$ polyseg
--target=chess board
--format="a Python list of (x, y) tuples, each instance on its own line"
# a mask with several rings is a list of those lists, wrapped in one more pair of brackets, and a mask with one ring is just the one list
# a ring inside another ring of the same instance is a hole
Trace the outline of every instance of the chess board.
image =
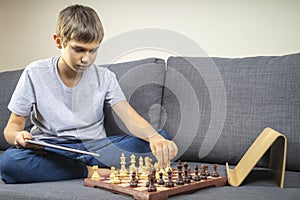
[[(114, 193), (120, 193), (132, 196), (134, 199), (141, 200), (148, 200), (155, 199), (155, 200), (159, 199), (161, 200), (166, 199), (170, 196), (177, 195), (185, 193), (191, 193), (198, 190), (205, 188), (214, 186), (217, 187), (222, 186), (227, 184), (227, 178), (222, 176), (214, 177), (208, 176), (206, 180), (196, 181), (191, 180), (191, 182), (183, 185), (176, 185), (177, 171), (173, 169), (172, 178), (174, 182), (174, 187), (167, 187), (164, 185), (159, 185), (155, 183), (157, 191), (153, 192), (148, 192), (148, 188), (146, 186), (147, 180), (138, 180), (138, 187), (130, 187), (130, 180), (129, 176), (126, 178), (121, 180), (121, 183), (117, 184), (112, 184), (109, 177), (101, 177), (100, 180), (93, 180), (90, 178), (86, 178), (84, 181), (84, 185), (88, 187), (96, 188), (100, 188), (108, 190)], [(164, 177), (164, 180), (167, 181), (168, 177)]]

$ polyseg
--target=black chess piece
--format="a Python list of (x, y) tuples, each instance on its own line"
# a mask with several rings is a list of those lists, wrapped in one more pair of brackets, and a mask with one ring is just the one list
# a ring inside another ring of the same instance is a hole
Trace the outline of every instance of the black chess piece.
[(158, 185), (164, 185), (165, 183), (165, 181), (163, 179), (163, 172), (160, 172), (159, 175), (160, 178), (159, 179), (157, 182)]
[(148, 192), (153, 192), (157, 191), (157, 189), (154, 183), (155, 181), (155, 176), (156, 170), (154, 167), (151, 171), (151, 175), (149, 177), (149, 181), (150, 183), (148, 188)]
[(131, 176), (130, 187), (137, 187), (138, 185), (138, 181), (136, 177), (136, 173), (137, 172), (133, 171)]
[(191, 182), (190, 177), (188, 173), (188, 164), (185, 162), (183, 166), (184, 166), (184, 183), (190, 183)]
[(191, 170), (192, 169), (188, 168), (188, 173), (190, 180), (193, 180), (193, 176), (192, 175)]
[(178, 176), (176, 182), (177, 185), (184, 185), (184, 182), (182, 174), (183, 173), (182, 170), (183, 165), (182, 167), (181, 162), (180, 159), (177, 166), (178, 172)]
[(167, 173), (168, 175), (168, 179), (165, 184), (166, 187), (174, 187), (174, 182), (172, 180), (172, 171), (169, 169)]
[(212, 174), (210, 175), (213, 177), (219, 177), (220, 176), (217, 170), (218, 165), (216, 164), (214, 164), (213, 167), (214, 170)]
[(194, 168), (194, 174), (195, 172), (193, 179), (193, 181), (200, 181), (201, 180), (199, 174), (199, 169), (198, 165), (195, 165)]
[(151, 171), (148, 175), (148, 181), (146, 183), (146, 187), (149, 187), (150, 183), (150, 177), (152, 176)]
[(211, 175), (210, 174), (208, 170), (208, 165), (204, 165), (205, 167), (205, 174), (207, 177)]
[(201, 165), (200, 170), (200, 179), (202, 180), (206, 180), (207, 178), (205, 170), (205, 165)]

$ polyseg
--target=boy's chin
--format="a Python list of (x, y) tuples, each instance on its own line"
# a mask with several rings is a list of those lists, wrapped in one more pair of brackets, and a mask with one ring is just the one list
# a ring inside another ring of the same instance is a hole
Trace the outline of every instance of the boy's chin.
[(78, 72), (82, 72), (88, 69), (90, 67), (88, 66), (80, 66), (77, 70)]

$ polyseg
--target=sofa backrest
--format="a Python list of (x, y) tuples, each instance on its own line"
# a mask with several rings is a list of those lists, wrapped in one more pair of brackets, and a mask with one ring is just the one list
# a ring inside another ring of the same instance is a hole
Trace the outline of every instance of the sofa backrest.
[[(9, 147), (9, 145), (4, 138), (3, 132), (8, 120), (10, 115), (10, 111), (8, 110), (7, 106), (21, 74), (23, 70), (14, 70), (16, 71), (12, 71), (4, 72), (0, 73), (0, 86), (1, 84), (0, 91), (0, 150), (3, 150)], [(25, 129), (28, 130), (32, 126), (29, 120), (27, 120)]]
[[(117, 78), (126, 98), (134, 109), (151, 124), (154, 128), (158, 129), (159, 127), (161, 110), (161, 106), (163, 91), (164, 80), (166, 71), (165, 62), (164, 60), (156, 58), (149, 58), (140, 60), (115, 64), (107, 65), (103, 67), (107, 67), (116, 74)], [(121, 134), (130, 133), (121, 121), (109, 106), (105, 105), (104, 109), (105, 113), (105, 126), (108, 136), (111, 136)]]
[[(287, 170), (300, 170), (300, 162), (298, 158), (300, 150), (300, 125), (299, 121), (300, 117), (300, 54), (292, 54), (294, 55), (240, 58), (232, 59), (227, 58), (183, 57), (170, 57), (167, 62), (167, 72), (162, 106), (163, 112), (161, 124), (180, 146), (181, 159), (193, 161), (214, 162), (237, 164), (256, 138), (265, 127), (270, 127), (286, 135), (288, 140), (287, 161)], [(259, 166), (267, 166), (268, 154), (260, 161)]]

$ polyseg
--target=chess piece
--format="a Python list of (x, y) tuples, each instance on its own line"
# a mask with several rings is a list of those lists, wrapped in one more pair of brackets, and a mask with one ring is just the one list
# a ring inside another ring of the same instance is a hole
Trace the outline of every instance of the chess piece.
[(111, 181), (110, 179), (111, 183), (116, 184), (122, 183), (121, 182), (120, 178), (119, 180), (119, 175), (117, 170), (115, 170), (114, 173), (114, 175), (110, 174), (112, 175)]
[(121, 178), (127, 177), (128, 172), (126, 168), (126, 156), (125, 158), (124, 154), (123, 152), (120, 158), (121, 162), (119, 163), (121, 164), (120, 175)]
[(146, 170), (146, 168), (144, 165), (142, 169), (142, 174), (140, 175), (140, 179), (145, 180), (148, 178), (148, 174)]
[(146, 183), (146, 187), (149, 187), (150, 186), (150, 182), (151, 176), (152, 175), (151, 172), (149, 172), (148, 177), (148, 181)]
[(164, 170), (163, 168), (162, 170), (165, 176), (166, 174), (167, 176), (167, 173), (169, 169), (172, 171), (171, 164), (169, 160), (167, 163), (167, 165)]
[(190, 183), (191, 182), (190, 177), (188, 173), (188, 164), (185, 162), (183, 166), (184, 166), (184, 183)]
[(130, 160), (131, 165), (130, 165), (129, 169), (130, 175), (134, 170), (136, 172), (137, 171), (137, 167), (135, 166), (136, 160), (135, 161), (135, 156), (133, 153), (130, 157), (131, 161)]
[(152, 167), (151, 160), (149, 157), (145, 157), (145, 163), (146, 171), (150, 172)]
[(130, 174), (133, 174), (131, 176), (130, 187), (137, 187), (138, 185), (138, 181), (136, 177), (136, 172), (134, 171)]
[(214, 170), (212, 174), (210, 175), (213, 177), (219, 177), (220, 176), (217, 169), (218, 165), (216, 164), (214, 164), (213, 167)]
[(94, 166), (93, 167), (93, 173), (91, 177), (92, 180), (100, 180), (100, 175), (98, 173), (98, 166), (96, 165)]
[(177, 167), (178, 171), (178, 176), (176, 182), (177, 185), (184, 185), (184, 182), (182, 174), (183, 173), (182, 168), (183, 167), (180, 160), (179, 159)]
[(165, 184), (166, 187), (174, 187), (174, 182), (172, 180), (172, 172), (170, 168), (167, 172), (168, 176), (168, 179)]
[(205, 165), (201, 165), (200, 170), (200, 179), (202, 180), (206, 180), (207, 178), (205, 170)]
[(159, 178), (157, 182), (158, 185), (164, 185), (165, 183), (165, 181), (163, 179), (163, 172), (161, 172), (163, 171), (159, 172)]
[(193, 178), (193, 181), (200, 181), (201, 180), (199, 174), (199, 169), (198, 165), (195, 165), (194, 168), (194, 172), (195, 174)]
[(149, 177), (149, 183), (148, 192), (155, 192), (157, 189), (154, 183), (155, 181), (155, 177), (156, 169), (154, 168), (152, 168), (151, 173)]
[(111, 180), (115, 178), (115, 167), (111, 167), (111, 172), (110, 176), (109, 176)]
[(143, 161), (143, 157), (141, 156), (140, 155), (139, 162), (138, 173), (141, 174), (142, 174), (143, 170), (143, 165), (144, 165)]
[(190, 180), (194, 179), (193, 178), (192, 175), (191, 170), (192, 169), (188, 168), (188, 175)]
[(208, 165), (204, 165), (205, 167), (205, 174), (207, 177), (211, 175), (210, 174), (208, 170)]
[(159, 164), (156, 162), (154, 165), (155, 170), (156, 168), (155, 181), (155, 182), (160, 178), (159, 173), (160, 172), (159, 168)]

